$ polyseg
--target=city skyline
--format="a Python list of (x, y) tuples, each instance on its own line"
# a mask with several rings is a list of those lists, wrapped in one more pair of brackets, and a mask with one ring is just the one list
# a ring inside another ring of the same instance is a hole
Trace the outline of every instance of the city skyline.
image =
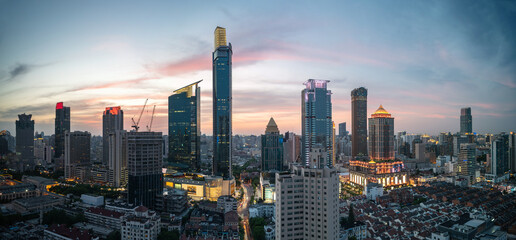
[[(15, 133), (15, 121), (19, 113), (32, 114), (36, 131), (51, 135), (54, 131), (54, 105), (61, 101), (71, 109), (71, 131), (87, 131), (98, 136), (102, 130), (102, 111), (109, 106), (121, 106), (126, 114), (124, 125), (130, 126), (130, 118), (138, 114), (144, 99), (149, 98), (149, 105), (157, 105), (153, 127), (156, 131), (167, 132), (167, 97), (176, 89), (198, 79), (208, 80), (201, 84), (201, 133), (211, 135), (212, 102), (210, 56), (213, 49), (212, 30), (218, 25), (226, 28), (228, 37), (234, 45), (233, 134), (261, 134), (270, 116), (286, 131), (301, 133), (301, 110), (298, 92), (304, 80), (309, 78), (328, 79), (332, 81), (333, 121), (351, 123), (351, 102), (348, 92), (362, 85), (368, 89), (368, 116), (380, 104), (388, 105), (396, 120), (396, 131), (436, 134), (442, 131), (459, 132), (460, 108), (471, 107), (474, 132), (485, 133), (509, 132), (516, 128), (516, 91), (514, 45), (516, 32), (509, 24), (514, 21), (515, 4), (503, 2), (477, 2), (462, 8), (465, 2), (363, 3), (351, 2), (328, 4), (303, 3), (298, 6), (284, 6), (291, 10), (287, 14), (277, 6), (234, 4), (230, 7), (185, 5), (160, 2), (161, 7), (130, 4), (122, 8), (111, 2), (102, 6), (91, 3), (78, 4), (56, 1), (61, 4), (4, 2), (0, 12), (0, 30), (5, 34), (0, 45), (0, 72), (0, 128)], [(150, 121), (150, 112), (144, 112), (142, 126)], [(313, 11), (316, 17), (309, 20), (299, 20)], [(187, 27), (178, 25), (179, 20), (190, 21)], [(93, 12), (99, 21), (88, 21)], [(360, 15), (371, 11), (367, 18)]]

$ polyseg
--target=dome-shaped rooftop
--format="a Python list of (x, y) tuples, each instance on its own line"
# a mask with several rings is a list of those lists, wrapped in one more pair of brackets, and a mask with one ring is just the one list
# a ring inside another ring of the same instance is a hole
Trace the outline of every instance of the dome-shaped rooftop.
[(391, 115), (391, 114), (384, 109), (382, 105), (380, 105), (378, 109), (377, 109), (375, 113), (372, 114), (372, 117), (375, 118), (382, 118), (389, 117), (390, 119)]

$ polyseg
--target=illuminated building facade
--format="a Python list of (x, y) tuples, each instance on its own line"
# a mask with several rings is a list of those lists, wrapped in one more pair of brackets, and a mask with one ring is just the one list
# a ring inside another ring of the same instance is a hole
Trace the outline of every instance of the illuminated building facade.
[(327, 89), (328, 80), (320, 80), (310, 79), (304, 83), (305, 87), (302, 91), (302, 140), (301, 157), (306, 167), (310, 165), (310, 153), (315, 145), (319, 145), (326, 149), (326, 162), (321, 162), (319, 168), (326, 166), (331, 167), (333, 164), (333, 129), (332, 114), (331, 91)]
[(394, 118), (392, 118), (390, 113), (385, 110), (382, 105), (376, 111), (369, 119), (369, 155), (371, 159), (375, 160), (394, 160), (395, 155), (394, 148)]
[(352, 108), (351, 113), (352, 111), (352, 157), (361, 156), (367, 156), (367, 109), (367, 89), (363, 87), (354, 89), (351, 93)]
[(476, 144), (472, 143), (464, 143), (460, 145), (460, 149), (458, 161), (458, 170), (457, 172), (458, 176), (462, 177), (466, 179), (467, 179), (469, 184), (473, 184), (474, 182), (474, 177), (476, 168), (475, 164), (476, 154)]
[(469, 133), (473, 133), (472, 128), (472, 121), (471, 108), (469, 107), (465, 108), (461, 108), (460, 125), (460, 133), (463, 134)]
[(127, 185), (128, 177), (128, 147), (127, 132), (124, 130), (115, 130), (109, 134), (108, 142), (109, 146), (108, 162), (109, 176), (109, 185), (115, 187), (124, 187)]
[(168, 125), (169, 133), (168, 140), (169, 155), (168, 160), (178, 169), (185, 171), (195, 172), (200, 171), (200, 87), (197, 86), (202, 80), (189, 85), (174, 91), (173, 95), (169, 96), (169, 118)]
[(55, 129), (55, 146), (54, 148), (55, 152), (54, 157), (56, 158), (60, 158), (64, 151), (64, 135), (66, 131), (70, 131), (70, 107), (63, 106), (63, 102), (58, 102), (56, 105)]
[(395, 159), (394, 144), (394, 119), (381, 105), (377, 111), (373, 113), (369, 121), (369, 160), (361, 159), (357, 159), (350, 161), (350, 181), (361, 186), (365, 186), (369, 183), (376, 183), (381, 184), (385, 187), (390, 186), (404, 185), (409, 183), (408, 175), (404, 170), (403, 162)]
[(34, 168), (34, 120), (31, 120), (32, 114), (18, 114), (19, 120), (16, 120), (16, 148), (17, 156), (19, 153), (21, 167), (19, 170), (31, 169)]
[(162, 158), (162, 132), (127, 132), (128, 144), (128, 200), (130, 204), (141, 205), (151, 208), (155, 208), (156, 196), (162, 193), (163, 189)]
[(277, 125), (272, 117), (271, 117), (265, 131), (265, 134), (260, 137), (262, 142), (261, 146), (261, 171), (267, 171), (273, 170), (282, 171), (283, 169), (283, 136), (279, 134), (279, 130)]
[(226, 44), (226, 32), (225, 28), (217, 27), (215, 30), (215, 49), (212, 56), (213, 70), (213, 165), (213, 175), (220, 176), (226, 179), (232, 179), (231, 163), (232, 135), (232, 48), (231, 43)]
[(226, 180), (219, 176), (210, 176), (198, 174), (186, 174), (179, 176), (168, 176), (164, 178), (165, 187), (170, 188), (179, 189), (183, 190), (187, 192), (188, 197), (195, 201), (207, 200), (212, 201), (216, 201), (220, 196), (233, 195), (235, 186), (234, 179)]
[(109, 158), (109, 154), (110, 150), (109, 149), (110, 145), (109, 142), (109, 138), (110, 134), (116, 131), (124, 129), (123, 124), (123, 112), (119, 106), (115, 107), (107, 107), (103, 113), (103, 131), (102, 135), (103, 139), (103, 157), (102, 161), (103, 165), (108, 165)]

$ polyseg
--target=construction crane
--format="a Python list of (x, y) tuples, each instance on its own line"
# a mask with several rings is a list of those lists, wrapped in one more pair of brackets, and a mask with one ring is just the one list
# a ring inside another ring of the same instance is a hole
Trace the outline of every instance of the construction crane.
[(138, 132), (139, 127), (140, 129), (139, 125), (141, 118), (147, 103), (148, 99), (146, 99), (142, 109), (138, 118), (138, 120), (136, 123), (133, 116), (133, 118), (131, 118), (133, 123), (132, 127), (134, 128), (135, 132)]
[(154, 105), (152, 112), (150, 123), (151, 124), (147, 125), (147, 129), (150, 133), (152, 127), (153, 119), (155, 111), (156, 105)]

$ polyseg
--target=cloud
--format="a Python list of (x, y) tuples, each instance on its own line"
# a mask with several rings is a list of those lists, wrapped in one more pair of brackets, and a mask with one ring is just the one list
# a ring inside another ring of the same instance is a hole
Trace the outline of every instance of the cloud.
[(9, 76), (7, 79), (7, 81), (13, 80), (19, 76), (29, 73), (33, 68), (34, 66), (27, 64), (22, 64), (18, 63), (14, 67), (13, 66), (9, 72)]

